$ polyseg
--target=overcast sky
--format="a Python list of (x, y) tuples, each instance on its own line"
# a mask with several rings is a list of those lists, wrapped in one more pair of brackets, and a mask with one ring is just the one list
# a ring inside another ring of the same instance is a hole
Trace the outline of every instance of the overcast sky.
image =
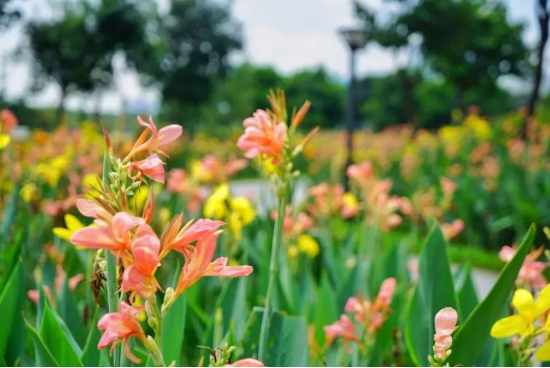
[[(281, 73), (291, 73), (301, 69), (318, 66), (323, 66), (336, 77), (344, 80), (348, 72), (347, 49), (336, 31), (341, 27), (355, 24), (351, 0), (232, 0), (233, 15), (243, 26), (245, 47), (244, 52), (233, 56), (234, 63), (246, 61), (256, 64), (275, 66)], [(10, 99), (25, 97), (30, 83), (30, 69), (28, 64), (20, 61), (16, 62), (2, 63), (2, 56), (11, 52), (22, 39), (20, 30), (16, 28), (0, 36), (0, 75), (5, 75), (0, 81)], [(104, 111), (117, 112), (121, 110), (121, 93), (127, 101), (137, 101), (154, 105), (158, 103), (158, 91), (140, 88), (136, 75), (121, 72), (116, 81), (118, 91), (105, 94), (101, 104)], [(357, 66), (360, 75), (387, 73), (395, 69), (396, 61), (392, 54), (372, 43), (359, 55)], [(539, 36), (535, 23), (535, 0), (501, 0), (508, 6), (510, 19), (515, 22), (525, 22), (528, 26), (524, 36), (526, 41), (532, 46)], [(54, 106), (59, 98), (59, 90), (53, 83), (44, 91), (35, 97), (26, 97), (27, 102), (36, 106)], [(68, 108), (95, 108), (95, 103), (88, 98), (75, 96), (68, 100)], [(377, 11), (387, 13), (392, 10), (381, 0), (363, 0), (364, 4)], [(31, 13), (44, 12), (43, 0), (24, 0)], [(166, 0), (159, 0), (162, 7)]]

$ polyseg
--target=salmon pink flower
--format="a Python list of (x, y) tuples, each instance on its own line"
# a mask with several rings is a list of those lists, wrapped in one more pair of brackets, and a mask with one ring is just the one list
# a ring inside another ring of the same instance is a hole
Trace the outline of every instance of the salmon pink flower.
[(136, 232), (131, 244), (133, 258), (133, 262), (124, 270), (122, 286), (122, 291), (134, 291), (147, 300), (150, 297), (156, 292), (158, 285), (154, 275), (159, 263), (160, 241), (149, 225), (141, 225)]
[(247, 359), (242, 359), (235, 362), (231, 364), (227, 364), (223, 366), (225, 367), (265, 367), (265, 366), (261, 361), (251, 358), (245, 358)]
[(237, 147), (246, 152), (244, 156), (250, 159), (258, 156), (264, 154), (269, 157), (273, 158), (273, 164), (277, 165), (281, 163), (282, 159), (281, 155), (286, 137), (287, 127), (285, 123), (281, 122), (278, 123), (273, 120), (265, 110), (257, 110), (252, 117), (245, 119), (243, 123), (245, 130), (244, 134), (238, 139)]
[[(135, 143), (127, 158), (133, 157), (138, 153), (145, 151), (152, 152), (158, 152), (166, 156), (168, 155), (160, 149), (174, 141), (182, 134), (183, 130), (181, 126), (176, 124), (169, 125), (158, 130), (151, 116), (149, 118), (149, 122), (146, 122), (138, 116), (138, 123), (147, 128), (138, 139)], [(150, 130), (152, 134), (150, 138), (146, 140)]]
[(396, 286), (396, 278), (388, 278), (383, 281), (381, 286), (375, 302), (375, 308), (389, 309), (390, 305), (392, 301)]
[(458, 219), (453, 221), (453, 222), (449, 224), (445, 223), (441, 224), (440, 225), (441, 230), (446, 240), (450, 240), (455, 238), (463, 231), (465, 226), (464, 221)]
[(122, 341), (125, 355), (132, 361), (138, 365), (141, 361), (130, 350), (129, 343), (129, 339), (133, 336), (142, 342), (146, 342), (146, 336), (138, 320), (139, 310), (129, 305), (125, 302), (121, 302), (120, 307), (120, 312), (115, 312), (106, 314), (99, 320), (98, 325), (99, 330), (105, 331), (98, 344), (98, 349), (103, 349), (111, 345), (110, 353), (112, 353), (118, 343)]
[(124, 212), (118, 212), (113, 218), (111, 225), (102, 224), (96, 227), (86, 227), (76, 231), (71, 237), (71, 243), (81, 246), (97, 249), (107, 249), (114, 253), (118, 257), (125, 251), (129, 249), (131, 238), (131, 230), (136, 227), (145, 223), (142, 218), (136, 217)]
[(172, 169), (168, 174), (167, 187), (168, 191), (175, 193), (185, 193), (189, 187), (187, 183), (188, 175), (186, 171), (182, 169)]
[(112, 214), (111, 214), (94, 201), (80, 198), (76, 200), (76, 206), (81, 214), (87, 217), (93, 218), (97, 220), (101, 220), (105, 222), (111, 222), (113, 218)]
[(350, 342), (357, 341), (358, 337), (356, 336), (354, 327), (353, 323), (347, 315), (344, 314), (340, 316), (340, 320), (330, 325), (324, 327), (324, 330), (326, 337), (327, 342), (330, 344), (338, 337), (342, 337), (346, 342)]
[[(516, 284), (519, 285), (537, 289), (543, 289), (548, 283), (543, 273), (547, 266), (546, 262), (536, 261), (542, 255), (543, 248), (541, 248), (528, 254), (519, 272), (516, 280)], [(504, 262), (509, 262), (514, 256), (516, 252), (515, 248), (508, 246), (503, 246), (499, 254), (500, 259)]]
[(216, 238), (220, 234), (211, 232), (199, 239), (194, 249), (185, 256), (185, 263), (177, 285), (176, 295), (180, 294), (195, 283), (201, 278), (206, 276), (231, 277), (231, 278), (249, 275), (254, 269), (250, 266), (227, 266), (227, 258), (219, 258), (212, 262), (216, 248)]
[(350, 165), (347, 169), (347, 176), (355, 180), (361, 184), (367, 182), (372, 177), (373, 173), (373, 169), (372, 165), (370, 161), (364, 161), (363, 163)]
[(0, 111), (0, 132), (7, 134), (10, 134), (13, 129), (18, 125), (18, 120), (14, 114), (9, 110), (8, 109), (4, 109)]
[[(163, 245), (162, 257), (170, 250), (173, 249), (181, 253), (185, 256), (194, 250), (191, 244), (213, 233), (221, 226), (225, 224), (223, 221), (219, 221), (207, 219), (200, 219), (195, 222), (191, 221), (186, 224), (182, 229), (178, 231), (176, 235), (172, 237), (166, 237), (166, 241)], [(181, 218), (174, 220), (174, 228), (178, 229), (181, 224)]]
[[(164, 163), (160, 159), (156, 153), (151, 155), (145, 159), (141, 161), (131, 163), (128, 169), (128, 174), (132, 180), (141, 180), (144, 175), (157, 182), (164, 183), (165, 179)], [(134, 170), (138, 171), (136, 175), (132, 176), (132, 171)]]
[(458, 317), (457, 312), (453, 308), (447, 307), (438, 312), (435, 317), (435, 330), (436, 332), (434, 336), (434, 357), (437, 359), (446, 359), (448, 355), (448, 351), (452, 344), (452, 339), (451, 335), (455, 329)]

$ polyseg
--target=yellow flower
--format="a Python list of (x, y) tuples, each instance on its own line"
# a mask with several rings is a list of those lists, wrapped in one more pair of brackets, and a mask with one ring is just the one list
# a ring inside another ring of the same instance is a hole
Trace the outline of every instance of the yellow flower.
[(86, 198), (91, 199), (100, 195), (100, 192), (97, 190), (100, 189), (100, 185), (99, 176), (96, 174), (86, 174), (82, 179), (82, 186), (84, 187), (86, 195)]
[(20, 194), (22, 198), (25, 202), (30, 202), (36, 195), (38, 191), (38, 189), (34, 183), (28, 183), (23, 186), (20, 191)]
[(550, 284), (541, 291), (535, 303), (531, 293), (525, 289), (519, 289), (515, 291), (512, 301), (512, 304), (517, 311), (516, 315), (510, 316), (497, 321), (493, 326), (491, 330), (491, 336), (495, 338), (502, 338), (518, 334), (522, 336), (532, 335), (535, 329), (534, 322), (544, 313), (550, 308)]
[(320, 250), (319, 245), (315, 239), (308, 235), (304, 234), (299, 236), (298, 241), (298, 246), (299, 250), (307, 255), (312, 258), (316, 257), (319, 253)]
[(169, 209), (165, 207), (161, 207), (159, 211), (159, 219), (161, 224), (163, 225), (167, 224), (170, 220), (171, 214)]
[(71, 237), (76, 231), (81, 229), (86, 226), (75, 216), (70, 214), (66, 214), (65, 217), (64, 216), (66, 228), (60, 227), (55, 227), (53, 230), (53, 234), (56, 236), (69, 242)]
[(550, 316), (548, 316), (546, 322), (545, 326), (543, 329), (544, 332), (546, 332), (546, 337), (547, 341), (540, 347), (536, 353), (535, 358), (538, 361), (550, 361), (550, 340), (548, 340), (548, 335), (550, 332)]
[(298, 255), (299, 251), (297, 247), (295, 246), (290, 246), (288, 249), (288, 258), (291, 259), (295, 259)]
[(251, 223), (256, 217), (256, 213), (251, 203), (247, 199), (243, 197), (238, 197), (240, 198), (235, 198), (230, 201), (231, 213), (228, 220), (228, 226), (231, 231), (235, 234), (236, 238), (240, 240), (242, 235), (242, 228), (247, 225)]
[(199, 160), (193, 160), (190, 166), (191, 170), (190, 171), (192, 176), (202, 182), (206, 183), (210, 182), (214, 179), (214, 175), (213, 173), (209, 171), (204, 169), (203, 166), (202, 162)]
[(222, 219), (226, 217), (228, 212), (227, 203), (229, 196), (229, 188), (228, 184), (224, 183), (217, 188), (207, 200), (205, 204), (204, 211), (205, 217), (218, 219)]
[(488, 122), (477, 115), (469, 115), (464, 122), (464, 125), (470, 130), (471, 130), (476, 137), (481, 140), (485, 140), (492, 137), (492, 132), (491, 127)]
[(357, 198), (352, 193), (348, 192), (346, 192), (343, 196), (343, 200), (344, 206), (345, 206), (351, 209), (355, 209), (357, 208), (359, 204)]
[(6, 134), (0, 134), (0, 149), (2, 149), (6, 147), (10, 142), (10, 136)]

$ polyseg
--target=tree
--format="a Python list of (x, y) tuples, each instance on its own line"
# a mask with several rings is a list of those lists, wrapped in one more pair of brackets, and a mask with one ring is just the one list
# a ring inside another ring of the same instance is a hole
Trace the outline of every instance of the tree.
[(241, 48), (241, 38), (240, 25), (231, 18), (229, 8), (212, 0), (172, 0), (170, 11), (163, 21), (159, 30), (162, 39), (159, 45), (158, 53), (160, 60), (155, 60), (145, 68), (160, 87), (163, 98), (163, 106), (168, 112), (168, 117), (172, 120), (182, 121), (196, 119), (200, 107), (210, 99), (215, 86), (218, 80), (224, 79), (230, 69), (228, 58), (230, 53)]
[(316, 126), (325, 127), (334, 127), (342, 124), (346, 90), (345, 86), (337, 82), (328, 74), (324, 68), (321, 67), (313, 70), (307, 70), (297, 73), (286, 80), (284, 87), (287, 98), (287, 103), (290, 108), (294, 106), (299, 108), (305, 100), (310, 100), (312, 103), (306, 119), (301, 124), (304, 130), (308, 131)]
[(465, 109), (464, 94), (473, 89), (481, 90), (485, 93), (491, 93), (496, 90), (498, 78), (504, 75), (522, 75), (526, 70), (527, 50), (522, 40), (523, 24), (509, 24), (506, 15), (506, 8), (502, 4), (492, 1), (468, 0), (420, 0), (411, 10), (399, 17), (397, 23), (405, 26), (410, 35), (417, 34), (422, 36), (421, 49), (426, 60), (433, 69), (451, 83), (456, 89), (456, 106)]
[(547, 0), (537, 0), (536, 6), (537, 8), (537, 15), (540, 33), (540, 39), (536, 51), (537, 59), (535, 67), (534, 80), (532, 92), (528, 102), (527, 113), (527, 117), (531, 117), (534, 115), (537, 101), (539, 96), (540, 87), (542, 79), (543, 65), (545, 49), (549, 36), (550, 10)]
[(97, 5), (83, 2), (76, 6), (67, 5), (62, 18), (45, 22), (32, 20), (26, 26), (34, 62), (35, 89), (42, 89), (44, 84), (52, 80), (60, 87), (61, 95), (57, 111), (57, 123), (62, 122), (67, 96), (76, 91), (88, 93), (106, 88), (111, 85), (114, 72), (112, 62), (116, 53), (124, 53), (128, 65), (133, 66), (151, 54), (149, 45), (146, 41), (146, 16), (151, 10), (149, 1), (141, 1), (138, 5), (130, 0), (103, 0)]

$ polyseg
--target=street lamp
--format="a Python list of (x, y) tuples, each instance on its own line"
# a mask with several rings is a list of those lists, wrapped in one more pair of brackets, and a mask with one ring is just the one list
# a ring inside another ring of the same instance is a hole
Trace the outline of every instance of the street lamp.
[[(368, 31), (363, 28), (346, 28), (340, 30), (340, 33), (344, 38), (350, 49), (350, 81), (348, 91), (346, 114), (346, 126), (347, 134), (346, 139), (347, 153), (346, 170), (353, 162), (353, 137), (356, 126), (356, 93), (355, 89), (356, 85), (355, 64), (356, 52), (365, 46), (368, 41)], [(345, 183), (346, 191), (348, 188), (348, 179), (346, 174), (345, 179)]]

